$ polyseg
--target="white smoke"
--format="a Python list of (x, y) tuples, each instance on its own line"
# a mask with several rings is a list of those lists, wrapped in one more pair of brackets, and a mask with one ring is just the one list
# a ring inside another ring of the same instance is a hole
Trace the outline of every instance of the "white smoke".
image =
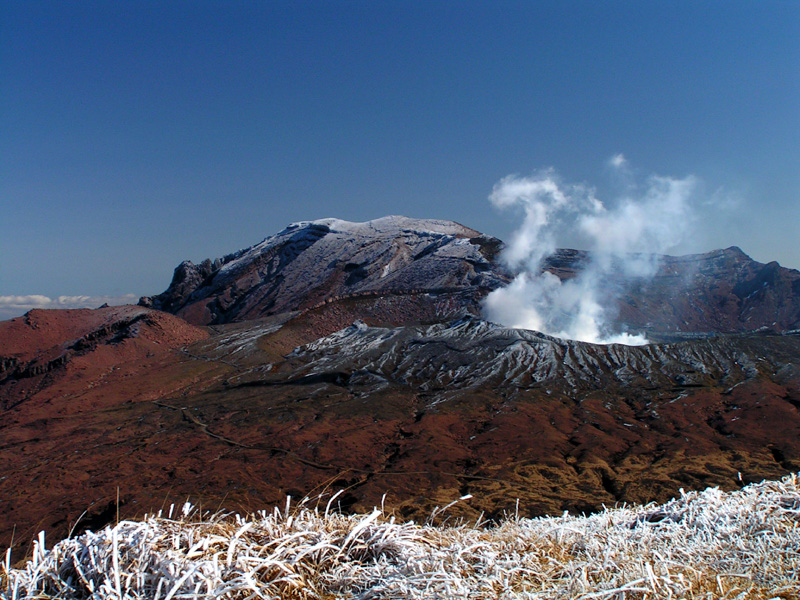
[[(487, 297), (484, 307), (489, 319), (511, 327), (537, 330), (554, 336), (595, 343), (620, 343), (634, 345), (647, 343), (645, 336), (610, 330), (616, 298), (610, 280), (621, 277), (627, 279), (653, 277), (658, 267), (658, 256), (678, 244), (684, 237), (692, 220), (691, 198), (698, 182), (692, 175), (682, 179), (652, 176), (641, 186), (627, 184), (625, 194), (606, 205), (595, 197), (595, 190), (584, 185), (563, 183), (551, 168), (530, 177), (508, 176), (496, 184), (490, 196), (492, 204), (501, 209), (520, 209), (524, 216), (503, 254), (504, 260), (518, 275), (509, 286), (494, 291)], [(580, 241), (591, 257), (577, 276), (564, 280), (542, 269), (542, 262), (556, 251), (558, 239), (567, 234)], [(609, 166), (629, 173), (628, 161), (619, 153), (609, 160)]]

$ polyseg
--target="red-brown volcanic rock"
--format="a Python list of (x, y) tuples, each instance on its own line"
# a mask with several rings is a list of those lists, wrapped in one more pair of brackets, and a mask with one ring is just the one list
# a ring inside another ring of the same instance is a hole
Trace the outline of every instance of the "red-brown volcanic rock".
[[(60, 310), (33, 310), (22, 317), (0, 322), (0, 383), (4, 384), (0, 405), (6, 411), (24, 405), (50, 404), (56, 397), (73, 396), (77, 390), (96, 397), (92, 390), (102, 383), (118, 381), (122, 369), (138, 372), (145, 364), (178, 347), (208, 337), (208, 332), (171, 315), (136, 306), (120, 306), (96, 309)], [(70, 404), (59, 403), (56, 414), (73, 409)], [(3, 414), (3, 423), (17, 413), (12, 411)]]
[(2, 352), (4, 356), (14, 356), (23, 361), (27, 361), (39, 356), (44, 349), (55, 349), (74, 339), (75, 343), (97, 340), (128, 328), (117, 341), (121, 342), (125, 339), (137, 339), (138, 345), (150, 347), (164, 345), (175, 346), (194, 342), (208, 335), (203, 329), (189, 325), (183, 320), (174, 318), (159, 311), (154, 311), (138, 306), (125, 305), (95, 309), (53, 310), (33, 309), (22, 317), (0, 322), (0, 334), (2, 341)]
[[(17, 540), (29, 540), (32, 530), (40, 522), (48, 527), (66, 517), (63, 507), (81, 505), (88, 510), (94, 498), (75, 492), (74, 486), (85, 485), (94, 469), (78, 460), (79, 456), (94, 457), (88, 433), (100, 415), (108, 415), (107, 427), (98, 430), (99, 437), (106, 439), (128, 427), (125, 420), (115, 418), (122, 406), (174, 393), (190, 381), (189, 371), (181, 377), (160, 376), (160, 365), (180, 361), (179, 347), (208, 337), (208, 332), (171, 315), (135, 306), (121, 306), (91, 310), (34, 310), (21, 317), (0, 323), (0, 461), (4, 466), (0, 479), (1, 545), (10, 543), (10, 533), (16, 528)], [(66, 534), (65, 523), (53, 530), (56, 535)], [(113, 468), (105, 463), (101, 468)]]

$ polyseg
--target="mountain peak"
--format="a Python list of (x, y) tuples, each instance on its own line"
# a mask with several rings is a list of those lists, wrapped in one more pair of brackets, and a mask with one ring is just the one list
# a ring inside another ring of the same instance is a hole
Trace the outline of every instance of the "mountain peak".
[(284, 312), (307, 309), (326, 301), (362, 295), (412, 295), (466, 291), (474, 296), (468, 303), (477, 313), (479, 300), (490, 291), (508, 282), (506, 271), (496, 261), (502, 242), (452, 221), (389, 216), (360, 223), (331, 218), (293, 223), (278, 233), (249, 248), (215, 261), (205, 260), (198, 267), (186, 261), (179, 266), (168, 289), (158, 296), (142, 299), (142, 304), (175, 313), (197, 325), (247, 320)]
[(723, 251), (730, 254), (737, 255), (746, 258), (750, 258), (740, 247), (736, 246), (730, 246)]
[(320, 228), (324, 227), (333, 232), (357, 234), (392, 234), (402, 231), (423, 232), (462, 237), (473, 237), (481, 234), (477, 231), (452, 221), (446, 220), (409, 218), (401, 215), (389, 215), (379, 218), (363, 222), (352, 222), (332, 217), (308, 221), (301, 221), (289, 224), (279, 235), (284, 233), (312, 227)]

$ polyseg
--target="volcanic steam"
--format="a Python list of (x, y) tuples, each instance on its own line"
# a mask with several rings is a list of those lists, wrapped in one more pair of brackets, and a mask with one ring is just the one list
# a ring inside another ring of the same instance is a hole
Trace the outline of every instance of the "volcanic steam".
[[(613, 282), (650, 278), (657, 272), (659, 256), (682, 241), (692, 220), (691, 200), (698, 181), (692, 176), (681, 179), (651, 175), (642, 185), (635, 185), (628, 176), (627, 161), (619, 154), (608, 163), (619, 176), (626, 175), (625, 192), (607, 204), (598, 199), (593, 188), (580, 184), (563, 183), (552, 168), (529, 177), (507, 176), (495, 185), (489, 199), (499, 209), (521, 210), (524, 218), (503, 253), (503, 259), (517, 275), (509, 286), (495, 290), (485, 300), (484, 310), (490, 320), (512, 327), (536, 330), (553, 336), (595, 343), (645, 344), (648, 340), (642, 335), (611, 329), (620, 288)], [(578, 243), (590, 252), (575, 277), (563, 280), (542, 268), (544, 261), (552, 255), (565, 237)]]

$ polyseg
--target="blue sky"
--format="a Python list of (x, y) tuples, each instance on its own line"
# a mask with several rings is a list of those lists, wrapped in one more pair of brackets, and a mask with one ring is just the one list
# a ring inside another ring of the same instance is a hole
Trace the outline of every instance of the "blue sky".
[(507, 240), (515, 225), (516, 215), (498, 212), (487, 200), (495, 184), (509, 174), (527, 175), (551, 166), (563, 180), (595, 186), (600, 197), (613, 198), (615, 182), (608, 161), (621, 152), (640, 181), (652, 174), (682, 178), (692, 175), (699, 180), (698, 224), (678, 251), (693, 253), (737, 244), (756, 259), (800, 269), (800, 2), (569, 2), (320, 1), (270, 2), (47, 2), (10, 0), (0, 6), (0, 295), (91, 296), (145, 295), (163, 292), (180, 260), (220, 256), (255, 243), (293, 221), (333, 216), (358, 222), (388, 214), (452, 219)]

